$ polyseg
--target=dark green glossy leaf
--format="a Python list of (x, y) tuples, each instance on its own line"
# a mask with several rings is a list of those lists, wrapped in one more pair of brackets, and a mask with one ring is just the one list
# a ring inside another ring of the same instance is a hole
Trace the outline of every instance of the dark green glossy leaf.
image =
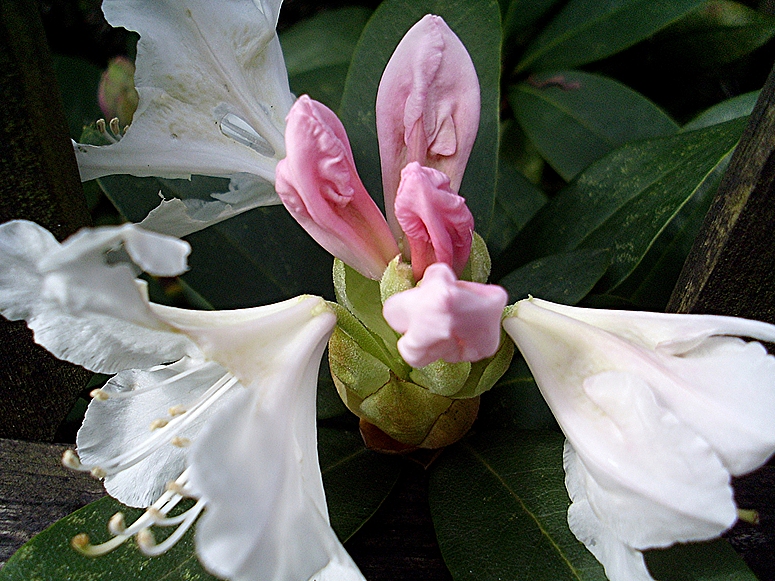
[(499, 160), (499, 169), (497, 179), (497, 190), (495, 202), (495, 209), (487, 245), (493, 259), (497, 261), (497, 256), (509, 245), (516, 235), (524, 226), (547, 201), (547, 195), (534, 185), (510, 163), (502, 157)]
[(346, 7), (341, 9), (327, 10), (301, 22), (279, 34), (292, 91), (297, 95), (306, 94), (334, 109), (338, 108), (351, 58), (361, 32), (372, 11), (362, 7)]
[(332, 527), (343, 542), (350, 538), (376, 511), (390, 492), (398, 478), (401, 466), (400, 459), (394, 456), (386, 456), (366, 449), (360, 435), (355, 431), (340, 429), (320, 428), (318, 432), (320, 462)]
[(674, 134), (678, 131), (678, 125), (662, 110), (642, 95), (610, 78), (578, 71), (555, 71), (531, 76), (529, 80), (513, 87), (509, 92), (509, 101), (520, 124), (546, 160), (564, 179), (569, 180), (597, 159), (626, 142)]
[(664, 311), (691, 248), (714, 198), (719, 185), (730, 160), (731, 154), (722, 162), (697, 190), (687, 203), (657, 238), (639, 265), (616, 290), (617, 294), (627, 296), (642, 308), (647, 310)]
[(22, 546), (9, 560), (0, 572), (0, 581), (95, 581), (109, 579), (113, 581), (216, 581), (216, 577), (206, 573), (195, 556), (193, 530), (189, 531), (175, 546), (161, 556), (151, 558), (142, 556), (132, 538), (107, 555), (99, 558), (85, 557), (71, 548), (70, 541), (76, 534), (85, 533), (90, 536), (92, 543), (104, 542), (111, 538), (107, 530), (107, 521), (117, 512), (124, 512), (127, 522), (132, 522), (142, 511), (125, 507), (110, 497), (105, 497), (60, 520)]
[(662, 581), (758, 581), (756, 577), (727, 541), (722, 538), (709, 542), (680, 545), (676, 545), (667, 549), (647, 551), (645, 555), (647, 565), (653, 577)]
[(504, 39), (510, 39), (517, 35), (518, 33), (531, 26), (557, 4), (559, 0), (511, 0), (508, 4), (503, 21)]
[(545, 401), (523, 357), (516, 353), (509, 368), (493, 389), (482, 395), (476, 429), (483, 430), (501, 429), (520, 430), (559, 430), (554, 416)]
[(455, 581), (493, 581), (507, 579), (529, 579), (533, 581), (606, 581), (602, 567), (570, 531), (567, 524), (567, 509), (570, 503), (565, 489), (562, 462), (563, 437), (558, 433), (499, 430), (479, 433), (449, 449), (432, 467), (429, 493), (432, 516), (443, 557)]
[(601, 288), (613, 288), (628, 276), (638, 264), (658, 235), (735, 147), (746, 121), (739, 119), (698, 131), (628, 144), (616, 150), (594, 163), (539, 212), (522, 231), (513, 244), (514, 254), (512, 260), (530, 260), (543, 256), (570, 251), (579, 248), (609, 248), (612, 252), (612, 264), (601, 282)]
[(685, 15), (702, 4), (704, 0), (674, 0), (666, 1), (644, 0), (571, 0), (535, 41), (529, 45), (522, 60), (517, 67), (517, 71), (530, 70), (541, 70), (573, 67), (607, 57), (641, 41)]
[[(182, 277), (192, 288), (217, 309), (254, 306), (270, 303), (306, 293), (333, 297), (331, 278), (332, 258), (309, 237), (281, 205), (251, 210), (188, 236), (193, 249), (189, 259), (190, 271)], [(228, 191), (228, 180), (195, 176), (190, 180), (165, 180), (154, 178), (138, 178), (120, 175), (101, 178), (100, 182), (109, 197), (127, 219), (134, 222), (142, 220), (159, 202), (159, 191), (167, 198), (173, 197), (206, 199), (212, 193)]]
[(738, 118), (750, 115), (759, 97), (760, 91), (753, 91), (729, 99), (717, 104), (702, 112), (682, 127), (681, 131), (691, 131), (707, 127), (718, 124)]
[(548, 256), (529, 263), (512, 272), (497, 282), (509, 292), (509, 303), (526, 298), (530, 295), (553, 302), (570, 305), (576, 304), (588, 294), (605, 273), (611, 263), (611, 252), (606, 249), (584, 249)]
[(775, 34), (775, 17), (755, 10), (735, 1), (727, 0), (710, 0), (661, 33), (656, 41), (659, 52), (671, 59), (671, 66), (688, 66), (694, 69), (713, 67), (731, 62), (752, 52), (770, 40)]
[(381, 204), (381, 177), (375, 120), (375, 108), (377, 89), (383, 71), (393, 51), (407, 30), (426, 14), (440, 15), (459, 37), (470, 53), (478, 74), (481, 90), (481, 114), (478, 135), (467, 168), (460, 192), (466, 199), (475, 219), (477, 232), (484, 238), (488, 238), (494, 206), (497, 158), (500, 70), (500, 14), (497, 0), (386, 0), (378, 8), (365, 28), (353, 57), (340, 110), (340, 116), (347, 130), (359, 173), (368, 191)]

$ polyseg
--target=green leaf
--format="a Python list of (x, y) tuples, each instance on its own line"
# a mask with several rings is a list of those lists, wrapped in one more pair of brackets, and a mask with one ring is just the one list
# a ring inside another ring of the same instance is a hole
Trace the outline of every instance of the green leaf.
[(761, 91), (757, 90), (728, 99), (709, 108), (698, 115), (682, 127), (681, 131), (691, 131), (715, 125), (741, 117), (749, 116), (753, 110)]
[(504, 39), (510, 39), (516, 36), (520, 32), (536, 23), (540, 18), (549, 12), (558, 2), (558, 0), (511, 0), (508, 4), (508, 8), (503, 19), (503, 23)]
[[(306, 293), (332, 297), (331, 268), (332, 258), (296, 223), (282, 205), (251, 210), (188, 236), (193, 249), (189, 259), (190, 270), (182, 277), (194, 290), (216, 308), (238, 308), (270, 303)], [(128, 220), (139, 223), (159, 202), (159, 191), (167, 198), (175, 197), (207, 199), (211, 193), (228, 191), (228, 180), (195, 176), (190, 180), (169, 180), (118, 175), (104, 177), (99, 180), (107, 195)]]
[(531, 76), (530, 80), (512, 87), (509, 93), (509, 101), (520, 124), (546, 160), (564, 179), (569, 180), (597, 159), (626, 142), (675, 134), (679, 127), (667, 114), (641, 94), (610, 78), (578, 71), (555, 71)]
[(401, 462), (399, 458), (380, 454), (366, 449), (360, 436), (356, 431), (328, 428), (320, 428), (318, 432), (320, 463), (332, 527), (343, 542), (350, 538), (376, 511), (393, 488), (400, 474)]
[(547, 196), (537, 187), (532, 184), (516, 167), (501, 156), (499, 160), (495, 209), (487, 243), (491, 255), (496, 261), (499, 254), (506, 249), (517, 234), (524, 226), (547, 201)]
[(652, 576), (661, 581), (757, 581), (757, 578), (727, 541), (722, 538), (708, 542), (678, 545), (662, 550), (653, 550), (645, 552), (645, 559)]
[(529, 579), (533, 581), (563, 581), (568, 580), (605, 581), (604, 569), (570, 531), (567, 524), (567, 509), (570, 503), (565, 489), (562, 462), (563, 437), (558, 433), (502, 430), (480, 433), (447, 450), (432, 468), (429, 491), (431, 511), (442, 555), (455, 581), (493, 581), (505, 579)]
[(584, 249), (553, 255), (538, 259), (514, 271), (497, 282), (509, 292), (509, 301), (514, 302), (530, 295), (553, 302), (570, 305), (574, 305), (586, 296), (605, 273), (611, 262), (611, 252), (606, 249)]
[(216, 581), (216, 578), (204, 571), (195, 555), (193, 530), (189, 530), (179, 542), (162, 556), (150, 558), (142, 556), (132, 538), (106, 556), (96, 558), (83, 556), (70, 547), (70, 541), (76, 534), (87, 533), (94, 544), (109, 540), (110, 536), (107, 530), (107, 522), (117, 512), (124, 512), (128, 524), (141, 515), (141, 510), (128, 508), (109, 497), (104, 497), (60, 520), (22, 546), (9, 560), (0, 571), (0, 581), (57, 581), (74, 580), (85, 581), (109, 579), (113, 581)]
[(685, 261), (703, 222), (731, 158), (730, 153), (708, 177), (685, 205), (657, 238), (637, 268), (616, 289), (617, 294), (628, 297), (644, 310), (664, 311), (683, 267)]
[(734, 148), (746, 123), (744, 118), (698, 131), (628, 144), (612, 152), (592, 165), (541, 210), (515, 240), (511, 259), (515, 262), (582, 248), (609, 248), (612, 252), (611, 266), (601, 281), (601, 287), (607, 289), (615, 287), (633, 271), (659, 234)]
[(571, 0), (559, 14), (529, 46), (516, 71), (569, 68), (595, 61), (614, 54), (647, 38), (702, 4), (705, 0)]
[(482, 394), (477, 424), (478, 429), (491, 430), (496, 428), (514, 430), (551, 430), (560, 431), (553, 414), (544, 399), (523, 357), (517, 354), (513, 359), (508, 370), (490, 391)]
[(661, 33), (656, 41), (659, 53), (669, 56), (672, 66), (688, 66), (693, 69), (713, 67), (731, 62), (749, 54), (769, 41), (775, 34), (775, 17), (752, 9), (738, 2), (727, 0), (710, 0)]
[(477, 232), (487, 240), (494, 209), (498, 136), (500, 69), (500, 14), (497, 0), (387, 0), (379, 6), (364, 30), (352, 60), (340, 109), (340, 117), (346, 127), (359, 173), (366, 188), (380, 205), (382, 187), (375, 119), (375, 107), (378, 85), (387, 62), (406, 31), (426, 14), (435, 14), (443, 17), (452, 30), (458, 35), (470, 54), (478, 73), (481, 90), (481, 114), (478, 134), (460, 190), (474, 216)]
[(289, 78), (291, 88), (296, 95), (306, 94), (334, 109), (338, 108), (341, 98), (350, 61), (361, 32), (372, 12), (368, 8), (354, 6), (331, 10), (325, 10), (310, 18), (302, 21), (279, 34)]

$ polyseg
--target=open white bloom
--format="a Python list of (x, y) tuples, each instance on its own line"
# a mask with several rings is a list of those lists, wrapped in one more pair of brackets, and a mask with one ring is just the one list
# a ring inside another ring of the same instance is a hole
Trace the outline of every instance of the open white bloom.
[(282, 52), (275, 29), (282, 0), (104, 0), (102, 8), (111, 25), (139, 32), (135, 81), (140, 100), (130, 128), (116, 143), (105, 146), (76, 145), (75, 152), (83, 181), (111, 174), (187, 178), (193, 174), (233, 178), (231, 192), (215, 196), (207, 205), (173, 201), (159, 207), (148, 226), (182, 235), (256, 206), (280, 203), (272, 187), (276, 162), (285, 156), (284, 120), (294, 100), (289, 88)]
[[(36, 341), (61, 358), (102, 373), (118, 373), (104, 388), (95, 392), (77, 441), (80, 460), (70, 453), (65, 456), (65, 464), (103, 478), (110, 494), (128, 505), (150, 508), (128, 527), (119, 514), (110, 523), (115, 539), (94, 547), (83, 536), (74, 540), (85, 553), (98, 554), (110, 550), (134, 534), (145, 553), (159, 554), (175, 543), (204, 511), (196, 535), (197, 554), (211, 572), (232, 580), (306, 581), (313, 578), (359, 581), (363, 579), (330, 527), (317, 454), (315, 413), (317, 368), (337, 318), (320, 297), (302, 296), (272, 305), (232, 311), (190, 311), (149, 303), (131, 263), (153, 274), (169, 276), (183, 272), (189, 248), (185, 242), (130, 225), (83, 230), (60, 245), (47, 230), (31, 222), (17, 221), (0, 225), (0, 313), (11, 319), (26, 319), (35, 334)], [(151, 526), (175, 526), (175, 533), (157, 546), (153, 541)], [(175, 518), (166, 516), (185, 496), (197, 499), (193, 507)]]
[(611, 581), (651, 580), (640, 550), (715, 537), (735, 523), (737, 515), (729, 476), (744, 474), (762, 465), (775, 450), (775, 360), (759, 343), (742, 341), (739, 336), (775, 342), (775, 325), (723, 316), (666, 314), (573, 308), (530, 298), (516, 304), (502, 325), (518, 345), (567, 439), (564, 457), (566, 485), (572, 501), (567, 518), (571, 529), (604, 566)]

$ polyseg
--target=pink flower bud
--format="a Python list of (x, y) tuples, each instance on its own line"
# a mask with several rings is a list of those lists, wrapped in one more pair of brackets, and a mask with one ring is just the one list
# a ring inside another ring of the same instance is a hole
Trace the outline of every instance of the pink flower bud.
[(291, 109), (286, 119), (287, 126), (285, 136), (287, 157), (278, 163), (276, 171), (276, 190), (284, 205), (297, 221), (322, 247), (365, 276), (378, 280), (389, 262), (400, 252), (382, 213), (364, 187), (357, 173), (348, 139), (343, 125), (330, 109), (306, 96), (301, 96)]
[(440, 359), (450, 363), (465, 361), (477, 361), (493, 355), (499, 349), (501, 317), (509, 295), (499, 286), (457, 280), (453, 271), (447, 264), (437, 263), (428, 267), (419, 286), (392, 296), (384, 304), (383, 315), (392, 328), (403, 335), (398, 342), (398, 350), (406, 362), (414, 367), (422, 367)]
[(427, 15), (411, 28), (402, 39), (389, 61), (381, 79), (376, 102), (376, 121), (381, 160), (385, 204), (389, 223), (398, 239), (400, 231), (392, 213), (394, 201), (402, 168), (415, 160), (422, 165), (438, 169), (449, 176), (452, 190), (458, 192), (478, 128), (480, 112), (480, 92), (477, 74), (472, 61), (462, 42), (439, 16)]
[(395, 216), (408, 241), (411, 254), (411, 261), (415, 280), (420, 280), (428, 266), (436, 262), (442, 262), (451, 266), (457, 275), (461, 274), (467, 262), (471, 249), (474, 220), (463, 198), (451, 190), (449, 177), (437, 170), (421, 166), (416, 162), (411, 162), (401, 173), (401, 179), (395, 199)]

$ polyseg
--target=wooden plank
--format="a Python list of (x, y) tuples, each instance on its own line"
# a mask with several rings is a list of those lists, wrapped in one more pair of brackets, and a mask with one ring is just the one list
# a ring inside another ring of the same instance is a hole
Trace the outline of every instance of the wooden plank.
[(77, 473), (67, 469), (61, 463), (61, 455), (68, 445), (46, 444), (0, 439), (0, 462), (2, 466), (0, 473), (0, 564), (4, 563), (24, 542), (59, 519), (104, 495), (102, 485), (87, 474)]

